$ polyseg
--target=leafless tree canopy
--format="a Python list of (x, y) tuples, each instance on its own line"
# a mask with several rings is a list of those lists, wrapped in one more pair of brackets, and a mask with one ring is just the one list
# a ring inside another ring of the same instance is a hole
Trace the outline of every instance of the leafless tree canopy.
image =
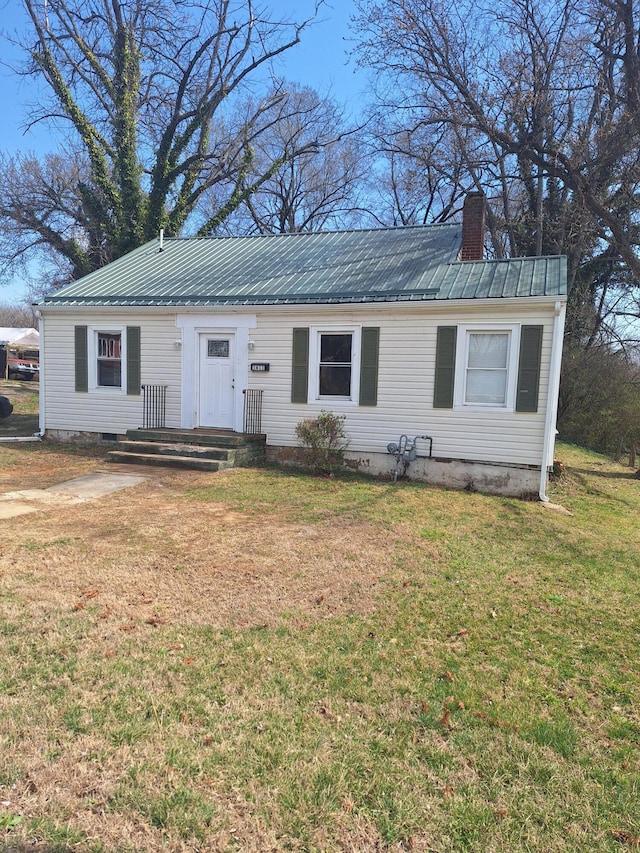
[(640, 265), (638, 254), (638, 183), (640, 176), (640, 80), (639, 17), (633, 0), (563, 0), (499, 0), (489, 5), (466, 0), (454, 4), (437, 0), (356, 0), (360, 63), (378, 71), (378, 146), (385, 151), (393, 168), (388, 172), (396, 221), (417, 215), (411, 176), (422, 176), (423, 198), (432, 203), (418, 210), (418, 216), (447, 216), (457, 205), (456, 193), (443, 187), (484, 188), (492, 200), (489, 222), (491, 248), (496, 255), (567, 253), (569, 260), (575, 338), (593, 342), (615, 332), (614, 318), (626, 310), (637, 311), (634, 296)]
[(268, 234), (317, 231), (358, 224), (362, 221), (361, 200), (365, 177), (369, 169), (370, 158), (366, 157), (359, 128), (350, 127), (345, 120), (342, 109), (330, 97), (322, 97), (313, 89), (290, 83), (287, 87), (289, 95), (277, 118), (256, 142), (254, 167), (245, 180), (251, 186), (284, 149), (303, 152), (297, 156), (288, 158), (256, 191), (246, 195), (244, 202), (224, 224), (225, 233), (255, 233)]
[[(41, 160), (28, 155), (4, 155), (1, 161), (0, 220), (3, 235), (2, 254), (6, 262), (17, 261), (33, 248), (44, 247), (65, 261), (66, 276), (75, 278), (99, 267), (157, 234), (160, 228), (176, 235), (197, 219), (199, 233), (209, 233), (288, 161), (315, 149), (307, 140), (288, 139), (282, 146), (271, 145), (271, 160), (262, 156), (258, 169), (256, 151), (263, 133), (289, 108), (287, 91), (272, 77), (271, 62), (296, 44), (323, 0), (309, 0), (307, 20), (282, 21), (251, 0), (38, 0), (23, 0), (32, 28), (20, 41), (29, 59), (22, 73), (44, 80), (50, 97), (32, 114), (31, 123), (46, 122), (64, 142), (64, 149)], [(220, 205), (202, 217), (202, 198), (215, 188)]]
[[(273, 61), (298, 43), (324, 0), (299, 0), (307, 6), (298, 21), (283, 21), (268, 11), (269, 0), (23, 0), (30, 32), (17, 38), (25, 50), (24, 74), (43, 82), (49, 97), (31, 113), (31, 123), (46, 123), (60, 144), (45, 156), (0, 154), (0, 265), (27, 263), (35, 251), (49, 283), (60, 284), (99, 267), (159, 233), (269, 233), (316, 230), (373, 221), (387, 226), (444, 221), (458, 215), (466, 192), (481, 188), (489, 197), (487, 248), (496, 257), (565, 253), (569, 260), (568, 356), (600, 349), (619, 361), (611, 367), (619, 373), (636, 344), (640, 305), (640, 17), (635, 0), (458, 0), (356, 0), (357, 60), (376, 75), (367, 149), (332, 100), (278, 78)], [(565, 377), (589, 375), (596, 356), (589, 356), (588, 371), (565, 370)], [(565, 386), (563, 399), (579, 399)]]
[(0, 302), (0, 326), (10, 328), (37, 328), (38, 324), (32, 308), (28, 305), (18, 305), (7, 302)]

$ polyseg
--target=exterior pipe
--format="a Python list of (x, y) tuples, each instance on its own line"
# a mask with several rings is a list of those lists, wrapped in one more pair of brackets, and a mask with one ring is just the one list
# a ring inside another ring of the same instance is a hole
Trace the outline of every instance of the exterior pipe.
[(42, 313), (39, 309), (35, 309), (35, 315), (38, 319), (39, 341), (39, 431), (33, 435), (39, 438), (44, 437), (45, 431), (45, 381), (44, 362), (43, 358), (45, 338), (45, 327), (44, 320)]
[(548, 474), (548, 467), (553, 464), (553, 450), (555, 443), (556, 422), (557, 417), (559, 385), (566, 305), (557, 300), (554, 305), (554, 318), (550, 364), (550, 371), (547, 395), (547, 407), (546, 411), (540, 479), (539, 498), (541, 502), (549, 502), (549, 498), (546, 493)]

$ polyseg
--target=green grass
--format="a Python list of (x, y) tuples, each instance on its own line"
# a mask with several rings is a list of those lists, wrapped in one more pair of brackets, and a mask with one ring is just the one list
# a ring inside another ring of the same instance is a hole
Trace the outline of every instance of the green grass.
[[(23, 810), (0, 806), (0, 837), (9, 849), (33, 839), (53, 850), (333, 850), (528, 851), (622, 851), (640, 844), (640, 693), (638, 619), (640, 592), (640, 484), (627, 470), (572, 447), (557, 452), (569, 469), (553, 487), (552, 499), (572, 510), (572, 517), (544, 510), (539, 504), (356, 478), (318, 480), (276, 470), (246, 471), (176, 495), (187, 513), (213, 500), (254, 517), (321, 530), (365, 523), (388, 532), (394, 567), (381, 578), (373, 611), (313, 620), (285, 611), (276, 627), (237, 629), (184, 624), (150, 627), (126, 637), (111, 657), (96, 636), (94, 611), (50, 612), (42, 622), (28, 603), (10, 597), (11, 578), (5, 579), (0, 600), (0, 800), (13, 801), (24, 790)], [(34, 548), (28, 530), (24, 548)], [(39, 788), (29, 796), (29, 779)]]
[(14, 406), (13, 415), (37, 415), (39, 410), (39, 393), (30, 382), (0, 379), (0, 394), (9, 398)]

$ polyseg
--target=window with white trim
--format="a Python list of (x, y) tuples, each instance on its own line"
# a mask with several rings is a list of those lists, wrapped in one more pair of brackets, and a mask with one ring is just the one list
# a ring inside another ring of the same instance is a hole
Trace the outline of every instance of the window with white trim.
[(456, 363), (455, 407), (497, 408), (510, 410), (514, 409), (517, 372), (517, 357), (519, 337), (519, 327), (515, 326), (485, 327), (468, 327), (460, 326), (459, 330), (463, 345), (458, 347)]
[(309, 392), (310, 400), (338, 402), (358, 402), (360, 358), (360, 327), (345, 327), (343, 328), (312, 328), (310, 343), (310, 373)]
[(97, 387), (122, 387), (122, 362), (121, 358), (122, 348), (122, 333), (97, 332), (97, 383)]
[(89, 381), (89, 388), (95, 390), (111, 390), (115, 392), (126, 392), (126, 329), (122, 327), (90, 327), (88, 337)]
[(489, 333), (471, 332), (468, 337), (468, 351), (464, 403), (506, 406), (508, 361), (510, 334), (506, 332), (493, 332)]

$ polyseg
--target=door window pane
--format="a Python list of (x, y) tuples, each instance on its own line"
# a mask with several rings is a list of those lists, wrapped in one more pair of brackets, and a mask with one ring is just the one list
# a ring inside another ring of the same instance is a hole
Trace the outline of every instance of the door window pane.
[(229, 339), (208, 339), (207, 344), (207, 353), (209, 358), (229, 358), (230, 347), (229, 346)]

